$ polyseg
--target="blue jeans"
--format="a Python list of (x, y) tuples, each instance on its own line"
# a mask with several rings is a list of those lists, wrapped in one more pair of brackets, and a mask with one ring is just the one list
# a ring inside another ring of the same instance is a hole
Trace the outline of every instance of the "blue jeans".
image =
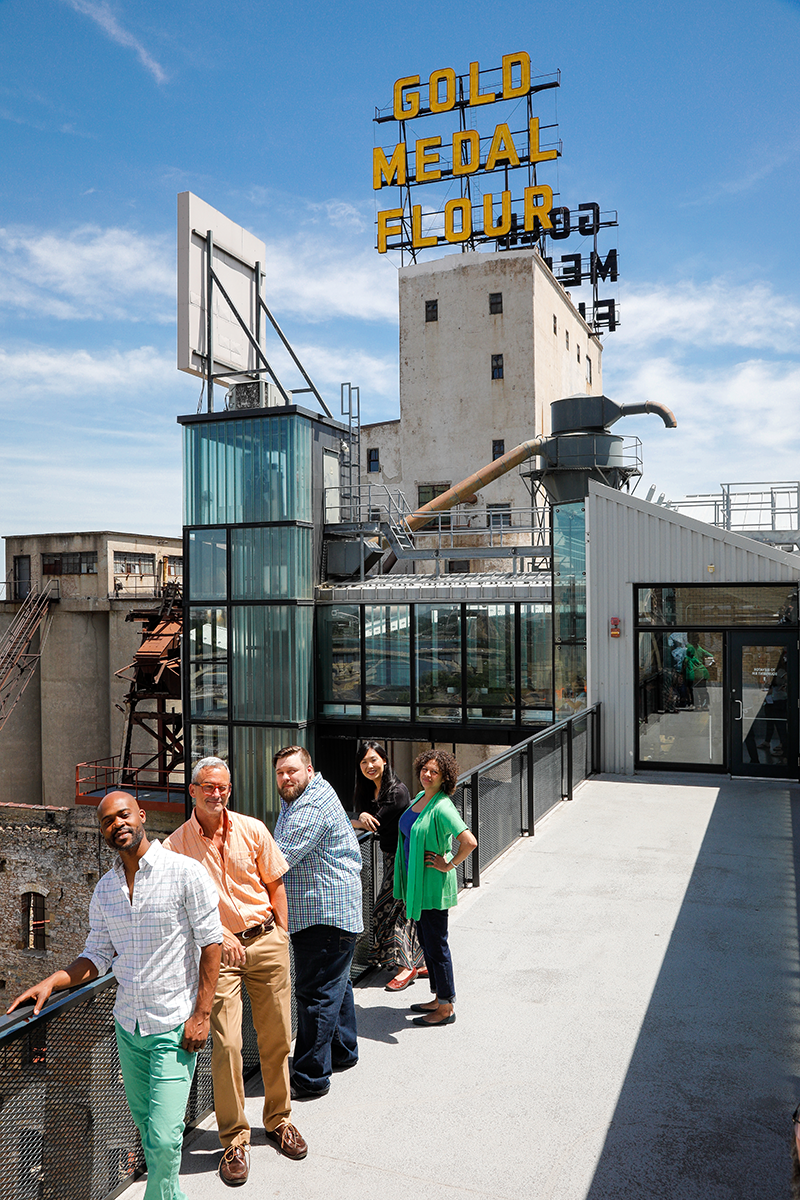
[(422, 910), (417, 921), (417, 934), (424, 953), (431, 988), (439, 1000), (450, 1003), (455, 1002), (455, 990), (452, 963), (448, 941), (448, 910), (429, 909)]
[(181, 1157), (185, 1112), (197, 1056), (182, 1049), (183, 1024), (168, 1032), (142, 1036), (137, 1025), (134, 1033), (130, 1034), (116, 1021), (115, 1028), (121, 1069), (126, 1095), (133, 1118), (141, 1136), (147, 1167), (147, 1180), (145, 1200), (187, 1200), (178, 1179)]
[(297, 1032), (293, 1061), (292, 1080), (296, 1087), (308, 1093), (323, 1092), (329, 1087), (331, 1068), (345, 1068), (358, 1062), (356, 1017), (350, 971), (357, 935), (331, 925), (314, 925), (291, 934), (295, 968), (294, 979), (297, 1010)]

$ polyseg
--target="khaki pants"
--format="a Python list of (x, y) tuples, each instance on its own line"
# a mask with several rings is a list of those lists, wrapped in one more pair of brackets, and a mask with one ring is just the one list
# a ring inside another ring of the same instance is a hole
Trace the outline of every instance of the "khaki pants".
[(245, 1112), (241, 1049), (242, 985), (247, 986), (258, 1045), (264, 1091), (263, 1124), (270, 1133), (291, 1116), (288, 1059), (291, 1042), (291, 989), (288, 934), (276, 925), (246, 947), (246, 964), (242, 967), (221, 966), (211, 1017), (211, 1028), (213, 1037), (212, 1066), (215, 1112), (222, 1146), (250, 1144), (250, 1128)]

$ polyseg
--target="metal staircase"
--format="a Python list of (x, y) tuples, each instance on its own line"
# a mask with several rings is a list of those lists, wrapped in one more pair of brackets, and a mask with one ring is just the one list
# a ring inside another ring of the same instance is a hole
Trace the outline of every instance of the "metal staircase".
[[(33, 675), (41, 657), (52, 620), (52, 601), (59, 599), (57, 583), (51, 580), (40, 590), (33, 588), (24, 599), (5, 633), (0, 640), (0, 731), (8, 719)], [(38, 650), (31, 649), (38, 631), (39, 635)]]

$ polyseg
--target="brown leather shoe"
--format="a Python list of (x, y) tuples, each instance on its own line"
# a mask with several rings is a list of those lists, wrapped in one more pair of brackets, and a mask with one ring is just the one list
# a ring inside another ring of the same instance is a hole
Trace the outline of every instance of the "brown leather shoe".
[(274, 1131), (265, 1131), (267, 1139), (277, 1145), (281, 1153), (290, 1159), (299, 1160), (305, 1158), (308, 1152), (307, 1144), (295, 1126), (289, 1122), (285, 1122), (277, 1127)]
[(249, 1173), (249, 1147), (242, 1145), (230, 1145), (225, 1151), (219, 1166), (219, 1175), (228, 1186), (238, 1186), (246, 1183)]

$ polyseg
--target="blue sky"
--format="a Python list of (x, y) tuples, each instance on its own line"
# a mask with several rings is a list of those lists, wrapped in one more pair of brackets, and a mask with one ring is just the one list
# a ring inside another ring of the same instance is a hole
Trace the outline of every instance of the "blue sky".
[(668, 4), (576, 2), (562, 9), (499, 1), (490, 5), (444, 1), (423, 10), (341, 2), (335, 5), (120, 0), (0, 0), (0, 222), (2, 411), (0, 534), (95, 528), (176, 534), (181, 524), (179, 414), (196, 411), (200, 382), (175, 370), (175, 194), (189, 189), (266, 241), (266, 298), (333, 409), (341, 380), (360, 384), (365, 421), (397, 415), (397, 260), (373, 250), (376, 203), (370, 180), (375, 107), (389, 104), (394, 79), (443, 67), (498, 66), (503, 54), (528, 50), (536, 74), (562, 70), (555, 111), (563, 147), (556, 178), (565, 204), (594, 200), (618, 211), (620, 329), (604, 338), (604, 392), (619, 401), (661, 400), (677, 413), (679, 429), (669, 433), (650, 417), (624, 423), (644, 440), (645, 480), (674, 498), (731, 481), (798, 478), (800, 375), (798, 250), (800, 6), (787, 0), (763, 0), (758, 9), (735, 0)]

